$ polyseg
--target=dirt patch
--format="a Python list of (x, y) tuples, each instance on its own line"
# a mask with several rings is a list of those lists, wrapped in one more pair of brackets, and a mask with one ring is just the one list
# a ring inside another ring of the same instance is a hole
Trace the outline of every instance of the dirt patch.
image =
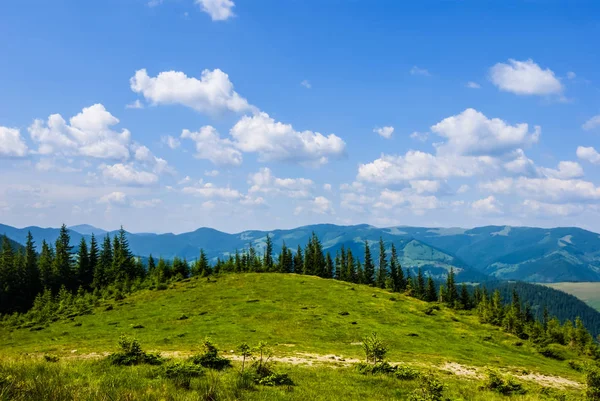
[(526, 375), (514, 376), (520, 379), (534, 382), (543, 386), (559, 388), (571, 387), (574, 388), (581, 388), (583, 384), (562, 377), (554, 376), (548, 376), (540, 374), (534, 373), (530, 373)]
[(481, 379), (483, 376), (478, 372), (476, 368), (466, 366), (451, 362), (448, 362), (441, 366), (441, 370), (446, 370), (451, 372), (457, 376), (466, 377), (477, 379)]

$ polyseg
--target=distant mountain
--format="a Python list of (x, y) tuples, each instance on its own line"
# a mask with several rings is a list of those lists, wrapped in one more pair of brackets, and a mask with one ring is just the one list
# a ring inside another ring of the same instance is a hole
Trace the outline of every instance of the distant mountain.
[(93, 234), (96, 236), (101, 236), (105, 235), (108, 231), (99, 228), (86, 224), (80, 224), (82, 225), (69, 226), (68, 229), (83, 235), (89, 235)]
[[(555, 228), (551, 229), (502, 226), (489, 226), (470, 229), (456, 228), (397, 227), (379, 228), (368, 225), (341, 226), (329, 224), (319, 224), (286, 230), (258, 231), (253, 230), (230, 234), (209, 228), (200, 228), (192, 232), (177, 234), (128, 234), (131, 250), (137, 255), (146, 257), (150, 254), (170, 259), (176, 256), (193, 260), (197, 258), (202, 247), (210, 259), (226, 258), (237, 249), (242, 250), (252, 244), (259, 252), (263, 251), (267, 234), (272, 236), (275, 254), (279, 252), (283, 242), (294, 250), (299, 246), (305, 246), (314, 231), (322, 242), (324, 250), (331, 252), (333, 256), (343, 246), (359, 258), (363, 257), (365, 239), (371, 245), (374, 258), (378, 258), (378, 243), (380, 236), (385, 241), (387, 249), (392, 242), (396, 245), (402, 267), (414, 269), (419, 267), (436, 278), (443, 278), (452, 267), (456, 270), (458, 279), (464, 281), (484, 281), (490, 278), (539, 282), (578, 281), (600, 281), (600, 235), (580, 228)], [(5, 234), (17, 242), (24, 243), (27, 231), (31, 231), (38, 245), (44, 240), (53, 243), (58, 236), (58, 228), (27, 227), (20, 229), (0, 224), (0, 234)], [(87, 225), (70, 227), (72, 242), (75, 246), (83, 236), (88, 239), (92, 232), (97, 235), (104, 235), (106, 231)]]

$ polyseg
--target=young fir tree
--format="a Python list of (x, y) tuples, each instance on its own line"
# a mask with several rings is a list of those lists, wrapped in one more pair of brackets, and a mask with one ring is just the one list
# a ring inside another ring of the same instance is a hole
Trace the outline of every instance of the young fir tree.
[(200, 254), (198, 259), (195, 264), (193, 271), (193, 275), (201, 276), (202, 277), (206, 276), (210, 274), (210, 267), (208, 259), (206, 254), (203, 249), (200, 249)]
[(333, 278), (334, 272), (334, 265), (330, 252), (327, 252), (326, 255), (325, 275), (325, 278)]
[(63, 284), (69, 291), (75, 291), (77, 286), (74, 273), (72, 259), (72, 247), (70, 244), (70, 237), (66, 225), (62, 224), (59, 235), (55, 243), (55, 253), (53, 269), (56, 275), (57, 281), (54, 289), (57, 291)]
[(376, 286), (380, 288), (386, 288), (387, 272), (388, 267), (387, 262), (385, 246), (383, 239), (380, 236), (379, 247), (379, 263), (376, 280)]
[(316, 275), (320, 277), (326, 277), (326, 263), (325, 256), (323, 252), (322, 245), (317, 235), (313, 232), (310, 240), (308, 248), (305, 252), (305, 262), (306, 274), (311, 274)]
[(273, 245), (272, 240), (269, 234), (267, 234), (264, 254), (263, 257), (263, 262), (264, 270), (268, 272), (270, 272), (274, 271), (273, 250)]
[(300, 245), (298, 245), (297, 250), (294, 256), (293, 261), (293, 267), (294, 273), (299, 274), (301, 274), (303, 270), (303, 263), (304, 259), (302, 249)]
[(49, 289), (53, 288), (53, 284), (55, 279), (53, 269), (53, 263), (54, 255), (53, 251), (44, 239), (42, 242), (42, 248), (38, 262), (38, 265), (40, 273), (40, 281), (41, 287), (45, 289)]
[(77, 271), (78, 285), (82, 287), (86, 290), (90, 288), (93, 278), (93, 270), (91, 269), (90, 262), (89, 254), (87, 244), (84, 238), (82, 236), (79, 246), (77, 260)]
[(341, 267), (341, 263), (340, 250), (336, 251), (336, 256), (334, 262), (334, 268), (335, 270), (334, 275), (334, 279), (339, 280), (341, 279), (341, 275), (342, 271)]
[(35, 297), (42, 289), (40, 281), (40, 273), (38, 265), (38, 257), (36, 253), (35, 244), (31, 232), (28, 231), (25, 248), (24, 262), (25, 266), (25, 291), (29, 296), (29, 297), (32, 302)]
[(466, 285), (465, 283), (462, 283), (461, 287), (460, 300), (461, 308), (467, 310), (472, 308), (472, 303), (471, 298)]
[(398, 266), (399, 266), (396, 248), (393, 242), (391, 246), (390, 269), (390, 277), (392, 286), (391, 290), (394, 292), (399, 292), (400, 290), (399, 270)]
[(147, 267), (147, 274), (152, 277), (156, 268), (156, 263), (151, 253), (148, 258)]
[(118, 241), (118, 247), (115, 247), (113, 259), (115, 268), (116, 281), (123, 282), (128, 279), (133, 279), (135, 276), (136, 267), (134, 258), (130, 250), (125, 230), (121, 227), (115, 240)]
[(365, 245), (364, 268), (364, 284), (370, 285), (374, 285), (374, 265), (371, 256), (370, 248), (367, 240), (365, 240)]
[(449, 273), (448, 272), (446, 287), (447, 296), (446, 297), (446, 302), (450, 307), (454, 307), (454, 305), (459, 299), (458, 293), (455, 282), (455, 276), (454, 271), (452, 266)]
[(435, 284), (433, 278), (429, 274), (427, 281), (427, 287), (425, 295), (425, 300), (428, 302), (436, 302), (438, 297), (437, 298), (437, 293)]
[(91, 278), (90, 285), (93, 284), (96, 269), (98, 268), (100, 253), (97, 241), (94, 234), (92, 233), (90, 241), (89, 254), (89, 261), (91, 272)]
[[(358, 259), (355, 259), (350, 249), (345, 252), (346, 257), (342, 261), (342, 268), (345, 273), (346, 281), (354, 283), (362, 283), (364, 280), (364, 276), (362, 268)], [(347, 261), (344, 263), (343, 261)]]
[(420, 298), (418, 299), (423, 299), (425, 298), (426, 286), (424, 276), (421, 268), (419, 266), (418, 270), (417, 279), (415, 287), (415, 297)]
[(281, 252), (279, 258), (279, 271), (283, 273), (293, 273), (293, 256), (291, 251), (286, 244), (284, 240), (283, 242)]

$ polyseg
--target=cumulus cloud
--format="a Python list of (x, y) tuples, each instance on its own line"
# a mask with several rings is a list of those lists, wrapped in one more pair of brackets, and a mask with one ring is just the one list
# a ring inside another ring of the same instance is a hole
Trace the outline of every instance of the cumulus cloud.
[(319, 214), (333, 214), (334, 210), (332, 206), (332, 202), (328, 199), (322, 196), (318, 196), (306, 203), (306, 206), (298, 206), (293, 213), (297, 215), (303, 212), (309, 212)]
[(485, 198), (472, 202), (471, 206), (473, 210), (477, 213), (482, 214), (498, 214), (503, 213), (501, 209), (502, 205), (494, 196), (491, 195)]
[(591, 130), (600, 127), (600, 115), (596, 115), (591, 118), (585, 122), (581, 127), (585, 130)]
[(144, 107), (144, 106), (139, 99), (136, 99), (135, 101), (126, 105), (126, 108), (129, 109), (143, 109)]
[(385, 126), (381, 128), (377, 127), (372, 131), (384, 138), (389, 139), (391, 138), (394, 131), (394, 127), (390, 126)]
[(174, 173), (174, 169), (170, 166), (166, 160), (155, 156), (146, 146), (135, 143), (132, 146), (132, 150), (134, 154), (134, 159), (142, 164), (147, 167), (152, 169), (153, 172), (157, 174), (170, 173)]
[(211, 183), (201, 183), (196, 186), (191, 186), (185, 187), (181, 190), (184, 194), (188, 194), (204, 198), (229, 200), (238, 199), (242, 198), (242, 194), (238, 190), (227, 187), (219, 187)]
[(557, 216), (564, 217), (579, 214), (585, 210), (585, 206), (580, 204), (555, 204), (540, 202), (535, 200), (525, 199), (522, 204), (524, 211), (528, 214), (533, 214), (540, 217), (552, 217)]
[(297, 131), (289, 124), (277, 122), (266, 113), (260, 112), (250, 116), (243, 116), (232, 128), (230, 132), (237, 148), (245, 152), (257, 153), (262, 161), (285, 161), (305, 163), (314, 165), (327, 163), (330, 157), (339, 157), (343, 155), (345, 150), (345, 141), (333, 134), (325, 136), (320, 133), (311, 131)]
[(119, 191), (115, 191), (102, 196), (97, 203), (106, 204), (110, 206), (114, 205), (119, 206), (130, 206), (136, 208), (150, 208), (155, 207), (162, 204), (162, 200), (154, 198), (153, 199), (141, 200), (134, 199), (130, 197), (123, 192)]
[(528, 145), (538, 141), (541, 130), (540, 126), (535, 126), (533, 132), (529, 132), (529, 124), (521, 123), (513, 126), (498, 118), (488, 119), (484, 114), (474, 109), (470, 108), (457, 115), (448, 117), (431, 127), (432, 132), (436, 133), (448, 141), (438, 147), (438, 151), (464, 155), (500, 155)]
[(217, 170), (211, 170), (209, 171), (205, 171), (204, 175), (210, 177), (214, 177), (218, 176), (220, 172)]
[(480, 84), (477, 83), (472, 81), (468, 81), (466, 85), (467, 88), (475, 89), (479, 89), (481, 88)]
[(99, 203), (112, 204), (125, 205), (127, 202), (127, 195), (124, 193), (119, 191), (115, 191), (105, 195), (101, 197), (98, 201)]
[(108, 112), (102, 104), (96, 104), (84, 109), (67, 123), (60, 114), (50, 115), (47, 121), (37, 120), (28, 128), (33, 141), (38, 144), (37, 153), (43, 155), (58, 154), (67, 156), (76, 155), (104, 159), (127, 159), (129, 155), (130, 132), (124, 128), (121, 132), (114, 131), (110, 128), (119, 123), (118, 119)]
[(570, 161), (561, 161), (558, 165), (557, 169), (540, 168), (540, 173), (546, 177), (564, 179), (578, 178), (584, 175), (583, 169), (579, 163)]
[(197, 111), (212, 114), (217, 114), (227, 111), (239, 113), (256, 110), (248, 102), (235, 91), (228, 75), (219, 69), (211, 70), (206, 69), (202, 73), (200, 79), (189, 77), (182, 72), (172, 71), (161, 72), (155, 77), (150, 77), (145, 69), (139, 69), (130, 80), (131, 89), (136, 93), (142, 94), (148, 101), (154, 104), (180, 104), (191, 108)]
[(104, 164), (99, 167), (103, 177), (107, 180), (130, 185), (149, 185), (154, 184), (158, 181), (158, 177), (156, 174), (136, 169), (134, 165), (130, 163), (126, 164), (120, 163), (112, 165), (106, 165)]
[(480, 184), (480, 188), (484, 189), (497, 193), (516, 193), (529, 199), (534, 199), (546, 202), (558, 203), (587, 202), (597, 201), (600, 197), (600, 188), (591, 182), (578, 179), (563, 179), (551, 177), (541, 177), (537, 178), (521, 177), (516, 178), (505, 178), (485, 183)]
[(545, 95), (560, 94), (563, 90), (563, 86), (560, 81), (556, 78), (554, 72), (549, 69), (543, 69), (531, 59), (524, 61), (509, 59), (507, 63), (498, 63), (490, 69), (490, 76), (491, 80), (500, 90), (513, 93), (519, 95)]
[(235, 16), (232, 9), (236, 4), (231, 0), (195, 0), (196, 4), (197, 4), (201, 7), (202, 11), (210, 15), (211, 19), (214, 21), (223, 21)]
[(428, 140), (429, 134), (428, 132), (420, 132), (414, 131), (410, 136), (411, 139), (417, 140), (421, 142), (424, 142)]
[(208, 160), (216, 165), (221, 166), (240, 166), (243, 160), (242, 153), (235, 148), (235, 144), (230, 139), (222, 139), (216, 129), (211, 126), (203, 126), (200, 130), (195, 132), (185, 129), (181, 134), (181, 138), (194, 140), (196, 151), (195, 158)]
[(28, 152), (28, 148), (20, 134), (20, 130), (15, 128), (11, 128), (0, 126), (0, 157), (21, 157), (25, 156)]
[(171, 149), (177, 149), (180, 145), (180, 141), (176, 138), (170, 135), (166, 135), (168, 136), (162, 136), (160, 141)]
[(436, 209), (442, 206), (442, 202), (440, 202), (438, 198), (432, 195), (426, 196), (416, 194), (412, 191), (408, 190), (396, 191), (385, 189), (381, 193), (378, 201), (374, 205), (375, 208), (389, 209), (406, 206), (416, 214), (422, 214), (427, 210), (431, 210)]
[(440, 189), (441, 185), (439, 181), (431, 180), (410, 180), (409, 183), (411, 188), (415, 190), (417, 194), (430, 193), (437, 193)]
[(583, 160), (585, 160), (591, 163), (596, 164), (600, 164), (600, 153), (596, 151), (594, 147), (587, 147), (579, 146), (576, 151), (577, 157)]
[(310, 197), (314, 183), (312, 180), (304, 178), (279, 178), (274, 176), (269, 168), (261, 168), (258, 172), (250, 175), (247, 183), (251, 186), (248, 193), (257, 193), (274, 194), (286, 196), (294, 198), (306, 198)]

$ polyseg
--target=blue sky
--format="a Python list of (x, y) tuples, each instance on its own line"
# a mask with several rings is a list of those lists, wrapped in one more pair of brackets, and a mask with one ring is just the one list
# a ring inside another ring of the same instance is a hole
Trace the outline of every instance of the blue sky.
[(551, 226), (575, 225), (600, 232), (600, 82), (599, 69), (600, 6), (597, 2), (471, 1), (412, 2), (351, 0), (109, 0), (101, 2), (20, 0), (0, 4), (0, 148), (0, 222), (17, 226), (89, 223), (109, 230), (122, 224), (131, 231), (183, 232), (205, 225), (232, 232), (248, 229), (286, 228), (315, 223), (441, 226), (472, 226), (488, 224)]

